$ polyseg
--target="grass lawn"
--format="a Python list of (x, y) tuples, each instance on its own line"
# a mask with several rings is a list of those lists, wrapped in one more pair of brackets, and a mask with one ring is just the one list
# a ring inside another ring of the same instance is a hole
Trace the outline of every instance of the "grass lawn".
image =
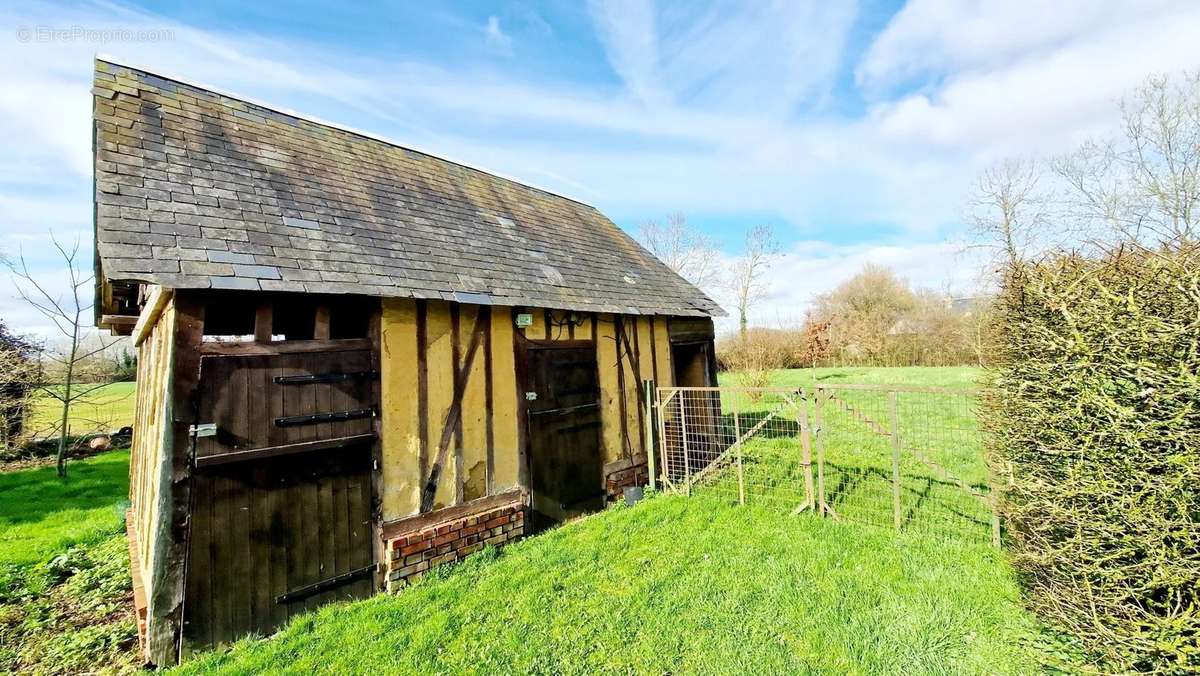
[(28, 565), (43, 562), (76, 542), (89, 541), (120, 530), (128, 491), (129, 451), (117, 451), (80, 460), (68, 461), (66, 479), (58, 479), (53, 466), (49, 466), (0, 474), (0, 565)]
[[(771, 386), (794, 387), (816, 384), (853, 383), (858, 384), (883, 384), (970, 389), (976, 387), (983, 370), (973, 367), (822, 367), (814, 369), (790, 369), (774, 371), (771, 378)], [(721, 373), (719, 379), (721, 386), (738, 386), (736, 373)]]
[[(971, 392), (981, 371), (966, 367), (901, 367), (897, 368), (828, 368), (773, 371), (771, 387), (805, 387), (840, 384), (917, 386), (950, 389), (955, 393), (897, 392), (862, 390), (830, 389), (822, 400), (819, 429), (814, 397), (790, 399), (804, 406), (823, 447), (826, 503), (842, 518), (894, 529), (893, 452), (892, 424), (898, 426), (901, 528), (935, 536), (965, 538), (987, 543), (992, 537), (987, 468), (974, 410), (975, 400)], [(739, 477), (733, 456), (726, 456), (709, 474), (701, 487), (728, 500), (738, 500), (740, 477), (745, 500), (766, 502), (790, 510), (806, 501), (806, 477), (797, 407), (779, 394), (769, 393), (756, 397), (732, 393), (721, 396), (722, 417), (715, 428), (725, 441), (714, 446), (723, 451), (738, 435), (733, 429), (745, 430), (772, 413), (776, 415), (741, 447), (743, 473)], [(722, 384), (737, 386), (738, 374), (722, 374)], [(735, 409), (741, 418), (736, 424), (731, 416)]]
[[(97, 431), (114, 431), (126, 426), (132, 426), (134, 418), (136, 385), (133, 381), (108, 384), (87, 395), (86, 400), (74, 402), (69, 418), (69, 424), (72, 434), (80, 434)], [(36, 435), (43, 435), (55, 429), (61, 416), (61, 403), (43, 392), (35, 402), (27, 423), (28, 428)]]
[(129, 453), (118, 451), (68, 463), (68, 478), (57, 479), (53, 466), (0, 473), (0, 673), (103, 673), (130, 672), (136, 668), (136, 625), (132, 611), (128, 551), (121, 524), (128, 484)]
[(703, 497), (659, 496), (632, 508), (615, 508), (499, 551), (487, 551), (456, 567), (433, 574), (404, 591), (354, 604), (332, 606), (294, 622), (273, 639), (241, 641), (228, 651), (210, 653), (183, 668), (184, 673), (499, 673), (1028, 673), (1038, 672), (1037, 625), (1020, 605), (1018, 589), (1001, 553), (987, 546), (931, 542), (804, 515), (788, 516), (762, 506), (737, 507)]

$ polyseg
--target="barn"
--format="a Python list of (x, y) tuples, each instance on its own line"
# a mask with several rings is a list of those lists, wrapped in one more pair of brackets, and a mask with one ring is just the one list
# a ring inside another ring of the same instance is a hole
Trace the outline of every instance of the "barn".
[(714, 385), (713, 318), (721, 309), (642, 248), (595, 208), (565, 197), (364, 134), (108, 60), (96, 61), (93, 92), (97, 325), (132, 337), (140, 355), (128, 525), (140, 629), (147, 659), (161, 666), (250, 632), (264, 633), (321, 604), (397, 588), (430, 568), (596, 509), (648, 476), (642, 430), (649, 414), (639, 393), (643, 383)]

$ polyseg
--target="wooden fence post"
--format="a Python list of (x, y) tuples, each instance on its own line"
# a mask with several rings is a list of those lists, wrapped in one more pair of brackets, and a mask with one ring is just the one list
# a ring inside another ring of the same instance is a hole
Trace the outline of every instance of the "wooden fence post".
[(889, 392), (889, 400), (891, 424), (892, 458), (893, 501), (894, 525), (898, 531), (901, 527), (901, 502), (900, 463), (901, 443), (898, 411), (897, 392), (893, 390)]
[(808, 398), (801, 389), (799, 409), (799, 420), (801, 428), (802, 458), (805, 475), (805, 489), (806, 505), (809, 510), (815, 509), (814, 485), (812, 465), (812, 447), (811, 428), (809, 423), (808, 404)]
[(657, 485), (654, 424), (655, 416), (658, 412), (654, 405), (655, 399), (655, 380), (646, 378), (643, 383), (646, 416), (643, 417), (644, 449), (647, 459), (649, 479), (648, 480), (650, 489), (655, 490)]
[(989, 501), (991, 508), (992, 543), (997, 548), (1001, 548), (1001, 525), (999, 511), (999, 505), (998, 494), (993, 486), (990, 490)]
[(658, 419), (659, 460), (661, 460), (663, 487), (665, 489), (671, 486), (671, 468), (668, 456), (668, 446), (666, 430), (667, 405), (676, 394), (676, 391), (669, 394), (665, 400), (661, 396), (656, 390), (656, 396)]
[(733, 412), (735, 427), (735, 442), (738, 446), (737, 453), (737, 464), (738, 482), (739, 504), (744, 506), (745, 500), (743, 462), (743, 448), (744, 444), (741, 443), (741, 437), (740, 418), (736, 406)]
[(819, 386), (813, 390), (814, 404), (815, 440), (817, 455), (817, 475), (819, 510), (819, 514), (823, 516), (827, 515), (828, 511), (826, 500), (824, 473), (825, 464), (824, 451), (822, 411), (822, 401), (823, 391)]
[(691, 478), (689, 453), (687, 431), (687, 418), (686, 395), (689, 390), (680, 390), (678, 394), (680, 401), (680, 423), (682, 443), (682, 448), (684, 464), (684, 480), (687, 495), (691, 496)]

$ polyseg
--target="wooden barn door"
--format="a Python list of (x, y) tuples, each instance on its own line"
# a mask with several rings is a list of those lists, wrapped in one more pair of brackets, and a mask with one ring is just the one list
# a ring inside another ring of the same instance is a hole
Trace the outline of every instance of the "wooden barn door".
[(547, 346), (528, 347), (527, 401), (530, 477), (534, 529), (542, 528), (602, 507), (604, 499), (600, 439), (600, 397), (595, 346), (581, 347)]
[(193, 449), (195, 454), (184, 627), (185, 650), (229, 642), (251, 632), (270, 633), (294, 616), (330, 601), (368, 597), (373, 591), (371, 452), (376, 385), (368, 350), (317, 353), (203, 357)]

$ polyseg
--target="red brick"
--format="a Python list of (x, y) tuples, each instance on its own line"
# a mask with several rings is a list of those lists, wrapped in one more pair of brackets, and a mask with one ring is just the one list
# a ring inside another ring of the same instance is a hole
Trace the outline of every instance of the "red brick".
[(405, 556), (418, 552), (424, 551), (432, 546), (432, 541), (420, 541), (407, 546), (401, 550), (402, 554)]

